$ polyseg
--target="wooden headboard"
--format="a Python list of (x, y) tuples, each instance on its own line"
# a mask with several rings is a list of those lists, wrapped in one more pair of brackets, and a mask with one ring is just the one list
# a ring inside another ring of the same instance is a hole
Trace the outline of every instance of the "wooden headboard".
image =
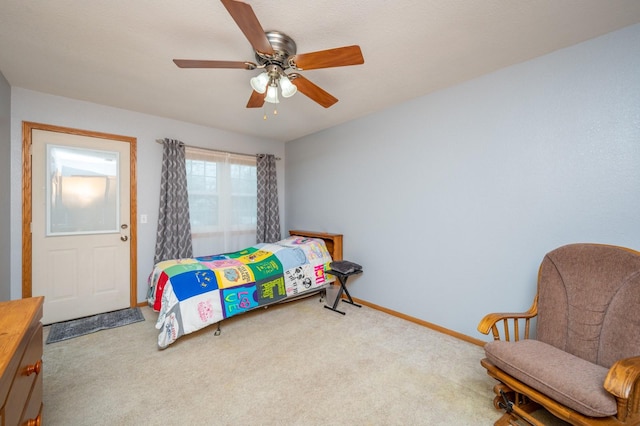
[(295, 230), (290, 230), (289, 233), (292, 236), (298, 236), (310, 238), (316, 238), (323, 239), (330, 254), (333, 260), (343, 260), (343, 235), (330, 233), (318, 232)]

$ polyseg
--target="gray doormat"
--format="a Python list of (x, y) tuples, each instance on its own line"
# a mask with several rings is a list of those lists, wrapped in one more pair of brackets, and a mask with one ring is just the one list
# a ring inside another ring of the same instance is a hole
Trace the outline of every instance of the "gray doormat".
[(73, 320), (56, 323), (52, 324), (46, 342), (47, 344), (69, 339), (92, 333), (106, 329), (114, 328), (142, 321), (144, 321), (144, 317), (139, 307), (128, 308)]

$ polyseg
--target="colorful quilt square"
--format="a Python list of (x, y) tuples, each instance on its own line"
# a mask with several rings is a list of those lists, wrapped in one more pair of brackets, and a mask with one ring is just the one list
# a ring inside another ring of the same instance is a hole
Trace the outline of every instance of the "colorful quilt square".
[(180, 326), (182, 322), (179, 305), (177, 305), (167, 313), (162, 324), (161, 330), (158, 336), (158, 346), (163, 348), (174, 342), (176, 339), (184, 334)]
[(287, 295), (291, 296), (299, 294), (309, 290), (317, 286), (316, 282), (315, 273), (313, 266), (309, 264), (305, 264), (285, 271), (284, 275)]
[(239, 258), (245, 256), (247, 256), (257, 251), (258, 251), (258, 249), (254, 247), (250, 247), (239, 251), (228, 253), (224, 255), (230, 258)]
[(199, 295), (180, 302), (183, 328), (185, 333), (189, 333), (202, 328), (207, 325), (220, 321), (223, 309), (220, 296), (220, 290), (217, 290)]
[(171, 277), (171, 281), (173, 289), (179, 301), (181, 301), (199, 294), (218, 289), (218, 285), (215, 273), (207, 268), (202, 270), (197, 270), (187, 271), (181, 274)]
[(278, 243), (286, 247), (298, 247), (302, 249), (306, 257), (310, 263), (325, 263), (331, 261), (331, 257), (325, 245), (324, 241), (315, 239), (300, 237), (290, 237)]
[(164, 272), (171, 278), (178, 275), (186, 272), (193, 271), (207, 270), (207, 267), (198, 262), (185, 262), (183, 263), (178, 263), (174, 265), (168, 267), (164, 269)]
[(331, 281), (327, 281), (327, 276), (325, 273), (325, 265), (319, 264), (321, 265), (315, 265), (314, 268), (315, 281), (317, 286), (323, 285), (324, 284)]
[(281, 247), (283, 249), (278, 251), (274, 252), (275, 255), (281, 263), (283, 270), (287, 270), (300, 265), (308, 262), (304, 253), (300, 248), (296, 247), (289, 248)]
[(156, 281), (155, 294), (155, 300), (153, 306), (153, 310), (159, 311), (161, 307), (161, 302), (162, 298), (161, 297), (164, 291), (164, 288), (169, 278), (166, 273), (162, 272), (159, 277)]
[(218, 282), (220, 288), (228, 288), (255, 282), (254, 275), (250, 268), (242, 263), (237, 263), (239, 264), (229, 266), (221, 269), (220, 267), (216, 268), (215, 272)]
[(175, 265), (196, 263), (198, 262), (194, 259), (190, 258), (187, 258), (183, 259), (171, 259), (159, 262), (155, 265), (156, 268), (161, 269), (165, 269)]
[(259, 306), (256, 293), (256, 288), (255, 283), (251, 285), (246, 285), (223, 289), (221, 291), (221, 296), (224, 309), (224, 314), (225, 318), (247, 311), (258, 306)]
[(283, 274), (283, 269), (281, 264), (275, 255), (271, 255), (256, 263), (251, 263), (247, 265), (251, 270), (255, 278), (256, 282), (275, 276)]
[(264, 305), (276, 302), (287, 297), (285, 282), (283, 274), (278, 276), (266, 279), (256, 283), (258, 303)]
[(223, 259), (203, 260), (199, 261), (208, 268), (214, 270), (217, 268), (236, 267), (234, 266), (245, 265), (237, 259), (225, 258), (221, 258)]
[(223, 255), (207, 255), (209, 256), (204, 256), (196, 257), (195, 259), (202, 263), (207, 262), (208, 262), (227, 259), (227, 256)]
[(248, 265), (250, 264), (257, 263), (261, 262), (273, 256), (273, 253), (263, 250), (255, 250), (248, 254), (236, 258), (241, 262)]

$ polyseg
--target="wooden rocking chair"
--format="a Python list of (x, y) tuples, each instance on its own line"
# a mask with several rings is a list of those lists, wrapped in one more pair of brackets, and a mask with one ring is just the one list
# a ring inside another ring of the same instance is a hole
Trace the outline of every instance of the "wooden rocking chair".
[[(545, 425), (534, 413), (541, 407), (556, 417), (574, 425), (640, 425), (640, 253), (626, 248), (596, 244), (571, 244), (552, 251), (544, 257), (538, 273), (538, 292), (530, 309), (523, 313), (495, 313), (484, 316), (477, 329), (484, 334), (492, 333), (495, 340), (485, 345), (486, 358), (480, 362), (490, 376), (496, 379), (494, 406), (506, 412), (494, 425), (522, 424)], [(536, 321), (536, 340), (528, 338), (533, 317)]]

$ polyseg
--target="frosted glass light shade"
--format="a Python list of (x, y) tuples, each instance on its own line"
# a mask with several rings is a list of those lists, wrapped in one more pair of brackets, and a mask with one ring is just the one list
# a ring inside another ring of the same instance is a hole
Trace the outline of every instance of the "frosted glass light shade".
[(267, 73), (263, 72), (257, 76), (250, 79), (250, 82), (252, 89), (261, 94), (265, 93), (267, 89), (267, 85), (269, 81), (269, 77)]
[(267, 94), (265, 98), (265, 101), (271, 103), (279, 103), (279, 101), (277, 91), (277, 86), (275, 85), (270, 85), (267, 90)]
[(280, 86), (282, 94), (283, 97), (287, 98), (292, 96), (297, 92), (297, 88), (289, 79), (286, 75), (283, 75), (280, 79)]

